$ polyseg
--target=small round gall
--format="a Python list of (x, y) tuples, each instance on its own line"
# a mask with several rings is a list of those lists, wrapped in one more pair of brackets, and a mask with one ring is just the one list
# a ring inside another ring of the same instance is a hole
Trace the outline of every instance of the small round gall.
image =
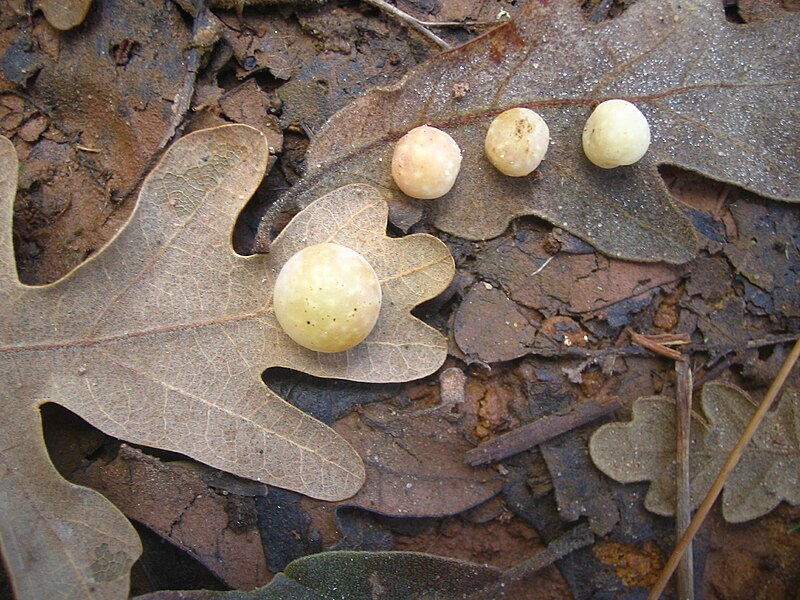
[(394, 148), (391, 168), (393, 179), (403, 193), (415, 199), (434, 199), (445, 195), (453, 186), (460, 169), (462, 157), (459, 146), (445, 131), (424, 125), (412, 129), (397, 142)]
[(643, 157), (647, 151), (650, 143), (650, 132), (647, 119), (635, 105), (622, 99), (612, 99), (601, 103), (595, 109), (587, 121), (583, 131), (582, 141), (584, 151), (588, 159), (597, 166), (608, 169), (635, 163)]
[(527, 108), (513, 108), (498, 115), (492, 122), (487, 131), (485, 142), (485, 152), (490, 162), (503, 174), (514, 177), (526, 176), (537, 168), (546, 154), (550, 139), (548, 126), (539, 114)]
[(372, 330), (380, 312), (382, 297), (380, 282), (369, 262), (358, 252), (337, 243), (320, 243), (300, 250), (285, 263), (276, 280), (273, 293), (273, 306), (277, 320), (287, 335), (298, 344), (310, 350), (328, 353), (345, 351), (362, 342)]

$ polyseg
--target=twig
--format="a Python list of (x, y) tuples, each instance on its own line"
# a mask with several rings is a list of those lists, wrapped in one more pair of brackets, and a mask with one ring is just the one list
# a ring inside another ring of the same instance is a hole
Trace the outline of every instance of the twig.
[[(717, 378), (720, 374), (735, 363), (728, 356), (741, 357), (742, 353), (732, 349), (722, 356), (718, 357), (721, 362), (712, 367), (710, 370), (700, 377), (694, 380), (693, 385), (694, 390), (700, 389), (706, 382)], [(746, 350), (757, 349), (792, 342), (796, 342), (800, 337), (796, 332), (792, 334), (783, 334), (767, 336), (763, 338), (748, 341), (745, 345)], [(693, 346), (692, 351), (702, 351), (706, 348), (702, 346)]]
[(472, 28), (493, 27), (503, 23), (504, 21), (493, 20), (483, 21), (478, 21), (466, 19), (462, 21), (427, 21), (416, 19), (418, 23), (426, 27), (460, 28)]
[[(675, 525), (676, 539), (680, 538), (688, 528), (691, 520), (690, 473), (691, 423), (692, 389), (692, 374), (688, 361), (676, 362), (677, 391), (676, 396), (676, 453), (677, 461), (676, 484), (676, 520)], [(679, 600), (693, 600), (694, 594), (693, 549), (690, 543), (677, 568), (677, 587)]]
[(700, 389), (706, 382), (716, 379), (719, 375), (727, 369), (732, 366), (733, 363), (727, 355), (723, 356), (721, 361), (700, 377), (694, 381), (693, 386), (694, 390)]
[(452, 47), (444, 40), (425, 27), (419, 20), (383, 0), (362, 0), (366, 3), (398, 19), (409, 27), (437, 45), (444, 50), (448, 50)]
[(787, 334), (767, 336), (764, 338), (748, 341), (746, 345), (746, 349), (753, 349), (768, 346), (797, 341), (800, 337), (796, 332), (792, 334)]
[(729, 474), (736, 466), (740, 460), (746, 446), (752, 438), (761, 422), (766, 415), (793, 367), (800, 356), (800, 338), (795, 344), (768, 391), (740, 438), (704, 499), (693, 519), (666, 564), (661, 574), (648, 595), (648, 600), (657, 600), (666, 586), (678, 563), (710, 511), (715, 501), (721, 492)]
[(542, 418), (482, 443), (465, 453), (465, 462), (471, 466), (475, 466), (505, 459), (542, 443), (554, 437), (590, 422), (619, 408), (621, 403), (615, 399), (607, 402), (590, 401), (577, 404), (569, 413), (546, 416)]
[(172, 109), (172, 115), (169, 126), (158, 147), (159, 151), (163, 149), (179, 135), (185, 125), (184, 121), (194, 95), (197, 76), (200, 69), (203, 49), (196, 42), (202, 29), (210, 25), (206, 11), (207, 0), (196, 0), (194, 19), (192, 29), (193, 42), (185, 57), (186, 72), (181, 88), (174, 98)]
[(513, 582), (518, 581), (530, 575), (575, 551), (590, 545), (594, 542), (594, 535), (589, 526), (584, 524), (576, 527), (552, 541), (547, 545), (546, 549), (519, 564), (508, 569), (500, 577), (501, 584), (507, 585)]
[(519, 564), (512, 567), (502, 573), (498, 581), (491, 584), (476, 595), (470, 597), (478, 600), (492, 600), (498, 597), (501, 591), (513, 583), (519, 581), (565, 557), (571, 553), (594, 543), (594, 535), (588, 525), (580, 525), (565, 533), (549, 543), (545, 549)]
[(671, 359), (675, 361), (684, 361), (683, 355), (678, 351), (668, 347), (671, 345), (684, 345), (692, 342), (688, 334), (665, 334), (648, 336), (640, 334), (629, 328), (627, 330), (631, 338), (632, 342), (660, 355)]

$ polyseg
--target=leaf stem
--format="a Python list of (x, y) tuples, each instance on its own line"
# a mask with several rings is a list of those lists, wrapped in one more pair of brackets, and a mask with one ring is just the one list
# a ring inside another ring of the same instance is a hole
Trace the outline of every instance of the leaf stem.
[(800, 356), (800, 339), (798, 339), (758, 408), (750, 421), (707, 494), (690, 524), (671, 555), (658, 579), (651, 589), (646, 600), (657, 600), (662, 593), (667, 583), (677, 567), (678, 563), (710, 511), (715, 501), (721, 492), (728, 476), (738, 463), (746, 446), (752, 438), (761, 422), (768, 412), (794, 365)]

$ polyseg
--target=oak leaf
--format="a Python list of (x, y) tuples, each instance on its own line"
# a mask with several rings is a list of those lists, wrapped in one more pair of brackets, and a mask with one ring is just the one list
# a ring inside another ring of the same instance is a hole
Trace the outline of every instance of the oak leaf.
[(385, 402), (370, 404), (340, 420), (335, 425), (336, 431), (352, 442), (364, 460), (368, 483), (354, 496), (346, 501), (345, 505), (384, 515), (406, 517), (436, 517), (459, 514), (489, 500), (499, 492), (504, 482), (492, 466), (471, 467), (463, 462), (464, 453), (472, 446), (465, 440), (462, 430), (447, 420), (449, 408), (441, 405), (419, 410), (407, 410)]
[[(230, 245), (236, 216), (262, 179), (269, 156), (264, 134), (248, 126), (232, 125), (190, 134), (174, 145), (143, 184), (137, 208), (127, 224), (107, 246), (61, 280), (44, 287), (23, 286), (17, 279), (11, 235), (11, 222), (17, 167), (15, 149), (6, 138), (0, 138), (0, 393), (4, 415), (0, 423), (0, 544), (19, 597), (113, 598), (126, 595), (128, 569), (141, 550), (135, 532), (116, 509), (98, 493), (65, 482), (48, 461), (37, 408), (44, 402), (59, 403), (110, 435), (135, 443), (178, 452), (231, 473), (330, 500), (351, 497), (363, 483), (365, 469), (356, 451), (333, 430), (284, 401), (261, 383), (261, 373), (269, 367), (284, 366), (318, 376), (373, 382), (407, 381), (434, 372), (446, 358), (446, 338), (411, 315), (411, 308), (443, 291), (454, 274), (453, 260), (443, 242), (422, 233), (394, 240), (385, 235), (388, 207), (381, 193), (365, 185), (337, 189), (300, 212), (275, 241), (268, 255), (239, 256)], [(356, 249), (371, 263), (381, 282), (384, 304), (373, 332), (361, 345), (342, 353), (320, 354), (298, 347), (280, 330), (271, 307), (271, 287), (283, 263), (301, 247), (330, 240)]]
[(49, 24), (60, 30), (69, 30), (81, 24), (84, 20), (92, 4), (92, 0), (35, 0), (31, 2), (24, 0), (9, 0), (10, 7), (19, 15), (29, 14), (29, 9), (42, 11)]
[[(633, 419), (627, 423), (613, 423), (602, 426), (592, 436), (589, 446), (592, 459), (597, 467), (611, 478), (623, 483), (648, 480), (651, 484), (645, 500), (645, 507), (656, 514), (672, 516), (675, 505), (675, 402), (665, 397), (656, 396), (637, 399), (633, 406)], [(727, 480), (722, 497), (723, 517), (730, 522), (742, 522), (757, 518), (771, 511), (783, 500), (795, 505), (800, 504), (800, 394), (794, 389), (784, 393), (775, 410), (767, 416), (746, 448), (741, 460)], [(720, 383), (710, 383), (703, 386), (702, 399), (703, 418), (694, 414), (691, 426), (690, 476), (690, 493), (692, 508), (698, 508), (757, 408), (747, 393), (734, 386)]]
[(486, 598), (486, 590), (497, 584), (502, 574), (500, 570), (492, 566), (416, 552), (394, 551), (328, 551), (300, 558), (288, 564), (284, 572), (276, 575), (268, 585), (248, 592), (236, 591), (205, 591), (175, 592), (163, 591), (136, 597), (135, 600), (175, 600), (180, 597), (195, 600), (353, 600), (371, 598), (399, 599), (414, 598), (426, 599), (453, 598)]
[[(411, 128), (425, 123), (446, 130), (459, 144), (464, 154), (461, 172), (452, 191), (434, 203), (426, 204), (438, 229), (469, 239), (485, 239), (500, 235), (514, 217), (532, 214), (567, 230), (610, 256), (640, 261), (686, 262), (696, 254), (697, 244), (692, 226), (672, 201), (658, 172), (659, 164), (675, 165), (784, 201), (800, 201), (800, 156), (796, 151), (798, 112), (793, 108), (800, 100), (800, 18), (795, 14), (742, 27), (727, 23), (719, 0), (641, 0), (620, 17), (594, 26), (584, 19), (574, 0), (529, 1), (515, 19), (466, 45), (425, 62), (394, 87), (369, 93), (335, 115), (313, 140), (307, 155), (308, 170), (305, 182), (291, 190), (282, 202), (303, 206), (323, 192), (345, 182), (368, 182), (390, 192), (398, 204), (410, 202), (392, 182), (388, 167), (394, 142)], [(581, 131), (596, 102), (622, 97), (636, 103), (651, 122), (652, 145), (643, 160), (631, 166), (606, 171), (590, 164), (581, 151)], [(498, 113), (518, 105), (538, 111), (549, 125), (552, 143), (537, 175), (513, 179), (500, 174), (483, 155), (485, 130)], [(424, 205), (413, 203), (418, 216)]]

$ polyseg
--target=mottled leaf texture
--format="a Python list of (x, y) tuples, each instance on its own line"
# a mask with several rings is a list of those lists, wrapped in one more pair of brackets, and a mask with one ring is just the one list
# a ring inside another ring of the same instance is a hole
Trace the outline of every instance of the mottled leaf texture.
[[(41, 9), (48, 22), (54, 27), (61, 30), (69, 30), (81, 24), (85, 18), (92, 4), (92, 0), (34, 0), (31, 7), (35, 10)], [(10, 4), (17, 14), (25, 15), (31, 3), (25, 0), (10, 0)]]
[(458, 514), (489, 500), (499, 492), (504, 483), (493, 466), (473, 467), (464, 463), (464, 453), (471, 447), (458, 428), (450, 427), (443, 418), (400, 409), (387, 403), (373, 403), (335, 423), (336, 430), (353, 443), (364, 460), (368, 484), (347, 501), (347, 505), (386, 515), (405, 517), (434, 517)]
[(292, 562), (265, 587), (248, 592), (159, 592), (138, 597), (137, 600), (174, 600), (181, 599), (212, 600), (359, 600), (372, 598), (384, 600), (405, 600), (414, 598), (435, 600), (477, 598), (481, 592), (498, 581), (502, 572), (494, 567), (414, 552), (378, 552), (332, 551), (304, 557)]
[[(425, 123), (447, 130), (459, 144), (464, 155), (461, 173), (451, 193), (429, 205), (436, 227), (468, 239), (484, 239), (499, 235), (514, 217), (533, 214), (569, 231), (611, 256), (641, 261), (687, 262), (697, 251), (693, 229), (673, 203), (657, 170), (659, 163), (676, 165), (752, 190), (767, 197), (787, 201), (800, 201), (800, 154), (796, 151), (800, 127), (800, 17), (787, 13), (780, 19), (744, 26), (727, 23), (720, 0), (641, 0), (618, 18), (593, 26), (584, 19), (575, 0), (530, 0), (513, 21), (464, 46), (424, 63), (396, 87), (365, 95), (332, 118), (309, 147), (307, 180), (286, 199), (303, 205), (345, 180), (369, 182), (389, 191), (396, 200), (409, 202), (392, 182), (388, 166), (394, 142), (410, 128)], [(651, 124), (652, 144), (646, 158), (634, 165), (607, 171), (594, 166), (582, 155), (581, 128), (598, 101), (621, 97), (637, 103)], [(483, 155), (484, 132), (497, 113), (519, 105), (538, 111), (549, 125), (552, 146), (536, 175), (510, 179), (496, 171)]]
[[(795, 390), (788, 390), (783, 395), (776, 409), (765, 418), (745, 451), (741, 461), (728, 478), (722, 496), (723, 517), (730, 522), (742, 522), (757, 518), (771, 511), (783, 500), (795, 505), (800, 504), (800, 394)], [(675, 512), (675, 406), (673, 401), (664, 397), (639, 398), (634, 404), (632, 422), (603, 425), (590, 440), (590, 452), (594, 462), (607, 476), (624, 483), (649, 480), (651, 484), (644, 505), (654, 513), (670, 516)], [(690, 462), (691, 476), (691, 503), (694, 508), (700, 504), (755, 411), (756, 406), (749, 396), (737, 387), (720, 383), (709, 383), (702, 388), (702, 408), (707, 424), (696, 416), (692, 421)]]
[[(11, 239), (11, 221), (17, 163), (13, 146), (3, 138), (0, 144), (0, 216), (3, 234), (0, 243), (0, 394), (3, 410), (0, 431), (0, 544), (20, 597), (109, 598), (126, 596), (128, 569), (140, 552), (138, 539), (121, 514), (100, 495), (62, 480), (49, 462), (41, 434), (38, 407), (44, 402), (59, 403), (109, 434), (132, 442), (183, 453), (216, 468), (323, 499), (343, 499), (355, 493), (364, 481), (364, 464), (349, 444), (331, 429), (285, 402), (262, 383), (261, 374), (267, 367), (284, 366), (320, 376), (375, 382), (403, 381), (426, 375), (438, 368), (446, 357), (446, 341), (440, 334), (410, 315), (411, 308), (447, 287), (455, 268), (445, 244), (426, 234), (390, 240), (385, 234), (388, 206), (378, 191), (362, 185), (338, 189), (302, 211), (275, 241), (270, 254), (244, 257), (233, 252), (230, 235), (237, 214), (261, 181), (269, 152), (262, 132), (247, 126), (234, 125), (193, 133), (175, 144), (144, 183), (136, 210), (124, 229), (102, 250), (60, 281), (45, 287), (23, 286), (17, 279)], [(345, 353), (322, 355), (299, 348), (280, 330), (271, 308), (271, 287), (283, 262), (299, 248), (321, 241), (336, 241), (360, 251), (373, 265), (382, 283), (384, 303), (376, 328), (364, 343)]]

